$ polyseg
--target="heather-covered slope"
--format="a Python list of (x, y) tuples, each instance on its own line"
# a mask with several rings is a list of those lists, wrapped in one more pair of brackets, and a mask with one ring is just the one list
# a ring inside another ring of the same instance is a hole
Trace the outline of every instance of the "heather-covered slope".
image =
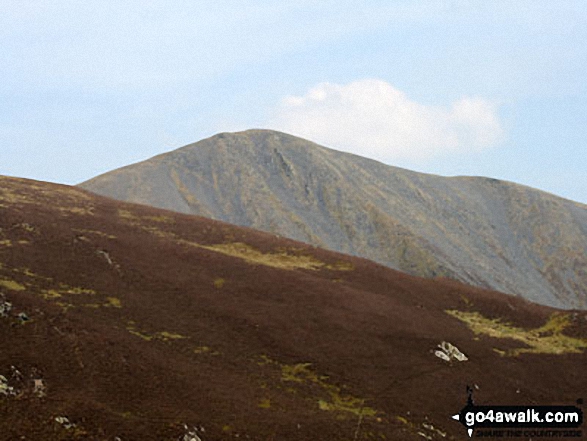
[(587, 308), (587, 207), (532, 188), (493, 179), (465, 177), (448, 178), (414, 172), (389, 166), (364, 158), (331, 150), (286, 134), (262, 130), (221, 134), (163, 155), (103, 175), (81, 184), (83, 188), (114, 198), (203, 216), (270, 232), (326, 248), (367, 258), (409, 273), (426, 277), (447, 276), (474, 285), (519, 295), (534, 302), (564, 308)]
[[(0, 427), (0, 440), (108, 440), (175, 441), (190, 431), (203, 440), (380, 440), (465, 439), (464, 427), (449, 418), (465, 404), (465, 385), (474, 386), (477, 404), (574, 404), (586, 389), (587, 316), (586, 312), (561, 312), (500, 293), (481, 290), (447, 280), (428, 280), (406, 275), (368, 261), (318, 249), (297, 242), (211, 220), (105, 199), (76, 188), (0, 177), (0, 376)], [(455, 344), (470, 360), (446, 362), (434, 356), (433, 351), (442, 340)]]

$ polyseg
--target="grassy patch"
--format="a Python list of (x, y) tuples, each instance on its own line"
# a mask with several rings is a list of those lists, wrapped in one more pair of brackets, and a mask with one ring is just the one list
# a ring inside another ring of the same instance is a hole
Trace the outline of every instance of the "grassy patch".
[(241, 259), (248, 263), (262, 265), (287, 270), (304, 269), (317, 270), (321, 268), (325, 268), (335, 270), (348, 270), (352, 269), (352, 265), (342, 262), (330, 265), (323, 262), (310, 255), (303, 255), (293, 254), (286, 251), (273, 252), (265, 253), (247, 244), (240, 242), (235, 242), (231, 243), (210, 245), (202, 245), (193, 243), (189, 243), (190, 245), (216, 252), (229, 256)]
[(13, 280), (1, 279), (0, 280), (0, 287), (2, 287), (9, 290), (16, 291), (22, 291), (26, 289), (27, 288), (23, 285)]
[(146, 221), (153, 222), (161, 224), (172, 224), (175, 222), (173, 218), (165, 215), (151, 216), (140, 216), (135, 214), (128, 210), (122, 209), (118, 209), (118, 215), (119, 217), (128, 221), (134, 225), (140, 226), (144, 226), (143, 222)]
[(194, 353), (199, 354), (203, 354), (211, 352), (211, 348), (207, 346), (199, 346), (194, 349)]
[(64, 294), (75, 295), (95, 295), (97, 291), (90, 289), (78, 287), (72, 287), (65, 285), (61, 284), (62, 289), (59, 291)]
[(130, 212), (130, 211), (122, 209), (119, 209), (118, 212), (118, 216), (124, 219), (130, 219), (134, 220), (138, 218)]
[(333, 264), (328, 264), (324, 267), (331, 270), (340, 271), (350, 271), (354, 270), (354, 266), (353, 264), (349, 262), (340, 261)]
[(485, 335), (495, 338), (506, 338), (516, 340), (528, 346), (507, 351), (495, 349), (496, 352), (509, 356), (514, 356), (524, 353), (551, 354), (580, 353), (587, 347), (587, 339), (572, 337), (562, 333), (570, 325), (569, 315), (564, 313), (554, 313), (543, 326), (531, 330), (516, 327), (499, 319), (489, 319), (476, 312), (467, 312), (455, 310), (448, 310), (447, 313), (467, 324), (470, 329), (477, 335)]
[[(11, 268), (10, 271), (26, 277), (27, 281), (26, 286), (13, 280), (5, 279), (0, 279), (0, 287), (16, 291), (22, 291), (28, 288), (34, 293), (45, 300), (54, 302), (65, 311), (75, 307), (99, 308), (103, 307), (120, 308), (123, 306), (119, 298), (112, 297), (104, 297), (100, 295), (93, 289), (75, 286), (71, 286), (64, 283), (54, 283), (50, 278), (38, 275), (27, 268)], [(46, 286), (44, 282), (53, 282), (48, 286), (54, 286), (51, 288), (40, 288), (41, 284)], [(75, 305), (70, 302), (75, 298), (79, 298), (81, 302)], [(84, 301), (89, 303), (80, 303)], [(90, 304), (90, 298), (92, 299)]]
[(140, 332), (135, 329), (129, 328), (126, 329), (131, 333), (131, 334), (141, 338), (146, 341), (150, 341), (153, 340), (153, 336), (146, 334)]
[(52, 281), (52, 279), (48, 277), (43, 276), (36, 274), (33, 272), (28, 268), (11, 268), (10, 271), (24, 275), (28, 278), (32, 278), (40, 280), (51, 281)]
[(301, 363), (289, 365), (280, 363), (272, 360), (266, 356), (262, 356), (260, 362), (257, 363), (261, 366), (270, 365), (278, 365), (281, 369), (281, 381), (286, 382), (296, 383), (300, 386), (305, 385), (313, 385), (318, 387), (321, 391), (321, 397), (317, 399), (317, 404), (319, 409), (325, 411), (337, 412), (343, 414), (352, 414), (356, 416), (369, 417), (374, 417), (379, 413), (374, 409), (365, 405), (365, 400), (343, 392), (340, 387), (328, 382), (328, 376), (319, 375), (311, 369), (311, 363)]
[(316, 383), (321, 380), (308, 368), (311, 366), (311, 363), (298, 363), (300, 364), (290, 365), (285, 364), (281, 366), (282, 374), (282, 381), (287, 381), (303, 383), (305, 380), (310, 379), (311, 381)]
[(110, 239), (116, 239), (116, 236), (97, 230), (79, 229), (75, 228), (77, 229), (72, 229), (78, 233), (82, 233), (95, 235), (103, 237)]
[(168, 331), (163, 331), (155, 334), (156, 337), (165, 341), (170, 340), (184, 339), (188, 337), (176, 333), (166, 332)]
[(271, 408), (271, 403), (270, 399), (266, 398), (263, 398), (258, 405), (258, 407), (263, 409), (267, 409)]
[(71, 304), (72, 303), (62, 302), (60, 301), (55, 303), (57, 306), (61, 307), (64, 312), (66, 312), (70, 309), (75, 308), (75, 305)]
[(96, 303), (88, 303), (90, 304), (86, 304), (80, 305), (87, 308), (97, 309), (101, 307), (103, 305)]
[(51, 289), (47, 290), (43, 290), (41, 293), (41, 296), (45, 299), (47, 300), (54, 299), (62, 297), (62, 296), (58, 291)]
[(16, 225), (16, 227), (17, 227), (28, 232), (35, 233), (37, 233), (37, 229), (33, 226), (31, 224), (25, 223), (21, 223)]
[(68, 206), (62, 207), (64, 206), (56, 208), (62, 213), (65, 214), (73, 214), (80, 215), (93, 216), (94, 214), (94, 207), (79, 207), (81, 206), (75, 207)]
[(122, 304), (120, 300), (120, 299), (113, 297), (107, 297), (107, 302), (104, 306), (108, 307), (121, 308), (122, 308)]
[(131, 334), (141, 338), (146, 341), (158, 340), (163, 341), (176, 340), (189, 338), (179, 334), (166, 331), (162, 331), (153, 333), (148, 333), (144, 331), (137, 330), (134, 322), (130, 321), (127, 326), (127, 331)]
[(199, 346), (195, 348), (194, 347), (193, 352), (196, 354), (207, 354), (215, 356), (220, 355), (220, 352), (214, 350), (208, 346)]
[(364, 400), (358, 398), (347, 396), (342, 396), (339, 394), (331, 394), (331, 401), (327, 401), (319, 400), (319, 408), (326, 411), (349, 412), (358, 416), (362, 415), (363, 417), (368, 416), (374, 417), (377, 413), (374, 409), (364, 406)]
[(249, 263), (258, 264), (281, 269), (292, 270), (300, 268), (315, 270), (325, 265), (324, 263), (310, 256), (296, 256), (285, 252), (275, 253), (264, 253), (254, 248), (247, 244), (240, 242), (220, 244), (206, 246), (201, 244), (199, 247), (226, 255), (239, 258)]
[(79, 287), (72, 287), (64, 284), (60, 284), (60, 289), (47, 289), (41, 290), (40, 294), (44, 299), (49, 300), (60, 298), (64, 296), (71, 295), (94, 295), (97, 293), (93, 290)]
[(163, 215), (159, 215), (157, 216), (144, 216), (143, 219), (144, 219), (160, 223), (173, 223), (174, 221), (171, 217)]
[[(173, 241), (176, 243), (208, 250), (241, 259), (250, 264), (259, 265), (288, 270), (303, 269), (317, 270), (320, 269), (327, 269), (337, 271), (350, 271), (354, 270), (354, 265), (348, 262), (340, 261), (330, 264), (321, 261), (313, 256), (301, 254), (299, 250), (291, 249), (279, 249), (273, 252), (263, 252), (243, 242), (231, 242), (219, 244), (205, 245), (179, 238), (174, 233), (161, 230), (153, 226), (142, 225), (139, 221), (142, 219), (148, 219), (155, 220), (150, 217), (139, 218), (127, 210), (118, 210), (119, 217), (126, 220), (128, 224), (136, 226), (156, 236)], [(159, 220), (160, 223), (169, 223), (168, 221)], [(216, 284), (223, 283), (218, 281), (213, 282), (217, 288)], [(173, 218), (169, 220), (173, 223)]]
[(95, 308), (95, 309), (103, 307), (108, 308), (122, 308), (122, 304), (120, 300), (118, 298), (112, 297), (106, 297), (106, 302), (102, 303), (90, 303), (82, 305), (82, 306), (90, 308)]

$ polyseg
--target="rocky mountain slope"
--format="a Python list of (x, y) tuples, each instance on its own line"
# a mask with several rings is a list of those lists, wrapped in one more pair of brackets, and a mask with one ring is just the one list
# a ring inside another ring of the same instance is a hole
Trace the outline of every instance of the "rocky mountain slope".
[(80, 187), (114, 198), (208, 217), (277, 234), (329, 249), (364, 257), (411, 274), (427, 277), (446, 276), (474, 285), (512, 293), (542, 304), (565, 308), (587, 308), (587, 206), (527, 187), (494, 179), (467, 177), (448, 178), (409, 171), (350, 154), (338, 152), (286, 134), (263, 130), (221, 134), (149, 160), (110, 172), (83, 183)]
[[(430, 280), (407, 275), (363, 259), (321, 250), (301, 243), (215, 221), (102, 198), (73, 187), (0, 177), (0, 439), (129, 441), (226, 440), (454, 440), (466, 437), (464, 428), (450, 417), (465, 405), (467, 384), (474, 388), (477, 404), (574, 404), (587, 385), (583, 369), (587, 362), (587, 313), (559, 311), (504, 294), (478, 289), (448, 280)], [(465, 361), (445, 360), (433, 354), (443, 340), (452, 343), (469, 358)]]

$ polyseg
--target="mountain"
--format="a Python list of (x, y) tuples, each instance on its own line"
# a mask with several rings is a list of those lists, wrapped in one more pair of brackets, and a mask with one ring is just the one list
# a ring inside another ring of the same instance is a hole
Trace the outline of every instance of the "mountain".
[(534, 302), (562, 308), (587, 308), (587, 206), (527, 187), (494, 179), (474, 177), (442, 177), (405, 170), (353, 155), (332, 150), (286, 134), (264, 130), (220, 134), (166, 154), (104, 174), (81, 184), (82, 188), (117, 199), (203, 216), (269, 232), (325, 248), (366, 258), (399, 270), (425, 277), (449, 277), (470, 284), (521, 296)]
[[(363, 259), (326, 251), (298, 242), (212, 220), (107, 199), (73, 187), (0, 177), (0, 440), (178, 441), (245, 440), (454, 440), (466, 437), (465, 429), (451, 418), (466, 402), (466, 385), (473, 387), (476, 404), (511, 405), (574, 404), (587, 388), (584, 367), (587, 363), (587, 311), (563, 311), (445, 279), (432, 280), (411, 276)], [(444, 340), (457, 348), (447, 362), (433, 353)]]

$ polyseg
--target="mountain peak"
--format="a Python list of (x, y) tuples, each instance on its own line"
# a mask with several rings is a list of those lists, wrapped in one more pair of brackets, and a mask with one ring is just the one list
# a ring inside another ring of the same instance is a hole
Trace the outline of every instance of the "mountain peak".
[(212, 218), (273, 233), (337, 251), (364, 257), (411, 274), (427, 277), (449, 277), (474, 285), (523, 296), (529, 300), (557, 307), (587, 308), (587, 276), (580, 269), (587, 266), (587, 208), (547, 193), (512, 183), (487, 178), (443, 177), (406, 170), (354, 155), (333, 150), (294, 136), (270, 130), (254, 129), (241, 132), (219, 134), (155, 158), (108, 173), (81, 184), (83, 188), (114, 198)]

